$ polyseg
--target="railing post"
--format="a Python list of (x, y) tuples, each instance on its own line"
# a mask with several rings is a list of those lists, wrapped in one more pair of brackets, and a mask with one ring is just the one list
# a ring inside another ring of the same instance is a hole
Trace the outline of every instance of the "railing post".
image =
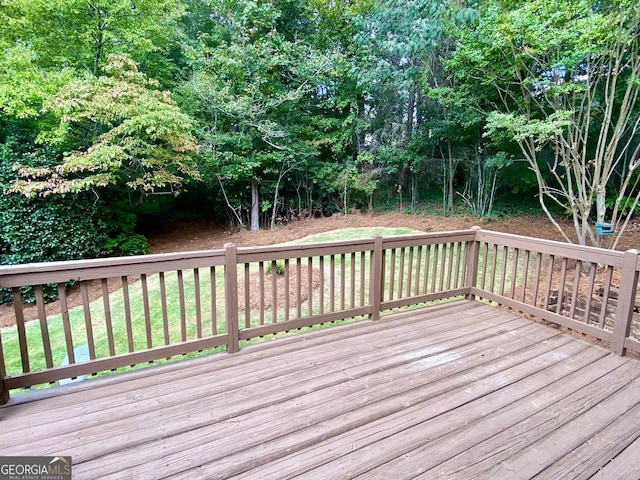
[(611, 345), (611, 351), (618, 355), (625, 355), (624, 341), (628, 337), (632, 320), (633, 312), (638, 281), (638, 277), (636, 269), (638, 260), (638, 250), (629, 250), (624, 253), (621, 277), (620, 282), (620, 288)]
[(0, 405), (8, 403), (9, 397), (9, 391), (6, 387), (4, 380), (6, 376), (6, 371), (1, 334), (0, 336)]
[(372, 307), (372, 313), (370, 317), (373, 320), (378, 320), (380, 317), (382, 292), (384, 288), (384, 278), (382, 270), (383, 242), (382, 236), (378, 235), (373, 235), (374, 245), (370, 267), (370, 300)]
[(227, 339), (227, 353), (234, 353), (239, 351), (238, 303), (238, 286), (237, 263), (237, 247), (232, 243), (224, 244), (225, 254), (225, 265), (224, 269), (225, 289), (225, 306)]
[[(467, 257), (466, 273), (467, 283), (467, 287), (469, 291), (465, 297), (469, 300), (474, 300), (475, 295), (470, 292), (472, 288), (476, 287), (479, 261), (479, 244), (474, 235), (474, 239), (469, 246), (469, 254)], [(474, 226), (470, 229), (476, 233), (482, 228), (478, 226)]]

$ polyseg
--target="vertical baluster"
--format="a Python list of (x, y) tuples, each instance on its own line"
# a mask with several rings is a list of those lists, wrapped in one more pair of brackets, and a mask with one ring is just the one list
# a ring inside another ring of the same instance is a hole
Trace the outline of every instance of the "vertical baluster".
[(398, 279), (398, 299), (403, 298), (404, 276), (405, 264), (406, 252), (406, 248), (402, 247), (400, 250), (400, 261)]
[(290, 310), (290, 266), (290, 261), (287, 257), (284, 262), (284, 293), (285, 291), (284, 320), (285, 322), (289, 321), (290, 314), (289, 310)]
[(546, 281), (546, 290), (545, 299), (543, 304), (543, 308), (548, 311), (550, 298), (554, 267), (555, 259), (554, 255), (549, 255), (547, 265), (548, 263), (548, 269)]
[(390, 272), (389, 293), (388, 300), (393, 300), (395, 297), (395, 278), (396, 256), (396, 248), (391, 249), (390, 268)]
[(215, 266), (210, 266), (210, 289), (211, 319), (211, 335), (217, 335), (218, 330), (217, 327), (217, 294), (216, 275), (216, 271)]
[(244, 292), (245, 328), (251, 327), (251, 310), (250, 299), (251, 295), (250, 278), (250, 265), (247, 261), (244, 265)]
[(345, 310), (345, 301), (346, 279), (346, 256), (343, 252), (340, 257), (341, 264), (340, 266), (341, 270), (340, 279), (340, 310)]
[(331, 254), (330, 259), (330, 312), (335, 311), (335, 256)]
[(264, 322), (265, 314), (264, 316), (265, 304), (265, 279), (264, 274), (265, 276), (264, 262), (260, 261), (259, 264), (259, 287), (260, 291), (259, 300), (259, 324), (264, 326)]
[(324, 256), (320, 256), (319, 259), (319, 313), (322, 314), (325, 312), (324, 297), (325, 284), (324, 275)]
[(313, 316), (313, 272), (312, 257), (307, 257), (307, 269), (308, 291), (308, 316)]
[(130, 299), (128, 287), (128, 279), (125, 275), (121, 277), (121, 282), (123, 297), (125, 318), (125, 322), (127, 335), (127, 343), (129, 352), (134, 352), (133, 333), (130, 304)]
[(25, 326), (22, 297), (19, 288), (15, 287), (12, 290), (14, 308), (21, 357), (22, 369), (23, 373), (30, 372), (30, 363), (29, 356)]
[(62, 283), (58, 283), (57, 288), (61, 315), (62, 319), (66, 350), (69, 364), (73, 364), (76, 363), (75, 357), (74, 346), (69, 316), (65, 285)]
[(167, 301), (166, 289), (165, 272), (159, 272), (160, 295), (163, 323), (164, 344), (169, 346), (170, 342), (170, 334), (168, 314)]
[(46, 365), (48, 369), (53, 367), (52, 353), (45, 308), (45, 303), (43, 293), (42, 285), (33, 286), (35, 295), (38, 314), (39, 319)]
[[(460, 281), (460, 272), (461, 268), (464, 268), (464, 264), (462, 262), (462, 256), (463, 242), (457, 242), (456, 259), (456, 265), (454, 283), (453, 288), (458, 288), (461, 286)], [(476, 276), (477, 279), (477, 273)]]
[(595, 279), (597, 268), (597, 264), (589, 263), (589, 279), (588, 283), (586, 299), (584, 315), (583, 320), (586, 323), (590, 323), (591, 309), (592, 301), (594, 293)]
[(574, 273), (573, 285), (571, 299), (569, 317), (573, 319), (575, 318), (575, 314), (577, 302), (579, 294), (579, 286), (581, 278), (580, 268), (581, 268), (579, 260), (576, 263)]
[(110, 357), (115, 355), (115, 348), (113, 332), (111, 314), (109, 294), (108, 283), (108, 279), (101, 279), (101, 283), (103, 300), (103, 305), (105, 320), (105, 324), (107, 335), (109, 353)]
[(441, 252), (439, 263), (440, 261), (440, 273), (439, 278), (438, 291), (442, 292), (444, 289), (444, 281), (446, 268), (447, 246), (446, 244), (440, 244), (440, 254)]
[(350, 308), (355, 308), (355, 295), (356, 287), (355, 282), (356, 256), (355, 252), (351, 252), (350, 281)]
[(272, 260), (271, 268), (272, 272), (272, 283), (271, 287), (272, 291), (272, 323), (277, 323), (277, 311), (278, 307), (277, 302), (277, 279), (278, 275), (277, 268), (277, 262), (274, 260)]
[(193, 271), (194, 291), (194, 296), (196, 319), (196, 336), (198, 339), (202, 338), (203, 333), (202, 328), (202, 312), (201, 301), (200, 282), (199, 269), (195, 267)]
[(88, 349), (89, 351), (89, 358), (92, 360), (96, 358), (94, 337), (89, 297), (86, 282), (82, 281), (80, 284), (80, 288), (83, 310), (84, 315)]
[(365, 251), (362, 251), (360, 255), (360, 293), (359, 291), (360, 305), (361, 307), (365, 305), (365, 275), (366, 256)]
[(439, 244), (434, 244), (433, 249), (433, 260), (431, 284), (431, 292), (436, 292), (436, 287), (438, 263), (439, 254), (440, 246)]
[(447, 278), (446, 285), (447, 291), (451, 289), (452, 280), (453, 264), (454, 253), (455, 243), (450, 243), (448, 246), (448, 251), (449, 249), (448, 255)]
[(296, 302), (297, 318), (302, 318), (302, 292), (301, 288), (302, 278), (301, 264), (302, 260), (299, 256), (296, 260)]
[(180, 316), (181, 338), (182, 342), (186, 342), (187, 338), (186, 313), (185, 293), (184, 286), (183, 270), (177, 270), (178, 286), (179, 294)]
[(409, 246), (408, 270), (406, 286), (406, 293), (407, 297), (412, 297), (412, 291), (411, 291), (413, 276), (414, 250), (414, 246)]
[(528, 277), (530, 262), (530, 250), (525, 250), (524, 266), (523, 277), (522, 289), (521, 302), (526, 304), (526, 293), (528, 286)]
[(494, 289), (495, 287), (495, 281), (497, 274), (497, 266), (498, 248), (498, 244), (493, 244), (492, 252), (492, 256), (491, 269), (489, 279), (490, 277), (490, 283), (489, 290), (491, 293), (495, 293)]
[(542, 253), (536, 253), (535, 270), (534, 288), (532, 294), (532, 305), (537, 307), (538, 301), (538, 294), (540, 283), (540, 276), (542, 268)]
[(519, 260), (520, 250), (519, 248), (514, 248), (513, 253), (513, 257), (511, 275), (511, 282), (509, 298), (513, 299), (515, 295), (515, 289), (517, 281), (517, 268)]
[(432, 248), (430, 244), (426, 246), (425, 259), (424, 273), (423, 284), (423, 294), (429, 293), (429, 278), (431, 255)]
[[(384, 301), (385, 290), (387, 289), (386, 275), (387, 256), (388, 252), (387, 250), (383, 249), (381, 255), (381, 286), (379, 294), (380, 294), (380, 301)], [(373, 261), (372, 265), (375, 263)], [(373, 252), (372, 255), (373, 257)]]
[(562, 310), (563, 305), (565, 282), (566, 284), (567, 258), (563, 258), (561, 264), (561, 272), (559, 282), (560, 280), (558, 291), (558, 300), (556, 308), (556, 313), (560, 314)]
[(502, 261), (500, 281), (499, 294), (504, 297), (507, 266), (509, 256), (508, 255), (508, 248), (505, 244), (502, 249)]
[(611, 286), (613, 271), (613, 267), (609, 265), (607, 268), (607, 272), (606, 275), (602, 300), (602, 306), (600, 314), (599, 323), (600, 329), (605, 327), (606, 314), (607, 314)]
[(413, 285), (414, 281), (417, 283), (418, 277), (414, 272), (415, 269), (414, 262), (416, 255), (415, 250), (420, 247), (413, 246), (409, 248), (409, 257), (407, 267), (407, 297), (411, 297), (411, 291), (415, 289)]
[(424, 245), (417, 246), (416, 266), (416, 270), (414, 290), (414, 296), (417, 296), (421, 294), (420, 290), (420, 286), (422, 261), (422, 254), (424, 247)]
[(141, 274), (141, 284), (143, 299), (143, 305), (145, 322), (146, 340), (147, 344), (147, 348), (152, 348), (153, 344), (152, 339), (152, 331), (150, 311), (148, 287), (147, 278), (147, 274)]
[(481, 270), (481, 276), (480, 287), (482, 290), (486, 290), (486, 277), (487, 269), (489, 262), (489, 245), (485, 242), (481, 248), (481, 252), (484, 252), (480, 256), (482, 265)]

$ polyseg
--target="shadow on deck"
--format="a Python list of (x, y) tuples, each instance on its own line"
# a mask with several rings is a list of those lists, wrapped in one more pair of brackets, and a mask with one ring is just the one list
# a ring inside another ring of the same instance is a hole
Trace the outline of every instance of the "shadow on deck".
[(253, 478), (257, 479), (404, 478), (636, 478), (640, 467), (640, 360), (613, 355), (609, 351), (525, 318), (481, 303), (463, 300), (443, 305), (250, 346), (235, 354), (204, 357), (13, 397), (0, 411), (0, 450), (3, 455), (73, 455), (73, 478)]

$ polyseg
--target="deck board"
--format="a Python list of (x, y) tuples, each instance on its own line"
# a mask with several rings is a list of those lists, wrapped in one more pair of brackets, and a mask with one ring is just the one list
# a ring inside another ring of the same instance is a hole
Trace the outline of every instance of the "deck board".
[(621, 477), (640, 450), (640, 433), (634, 427), (640, 419), (640, 360), (612, 356), (607, 350), (509, 312), (476, 302), (463, 301), (394, 315), (375, 322), (367, 321), (250, 346), (233, 355), (221, 354), (83, 382), (16, 397), (0, 410), (0, 450), (5, 455), (73, 455), (75, 478), (253, 478), (257, 479), (310, 478), (588, 478), (602, 469), (601, 478)]

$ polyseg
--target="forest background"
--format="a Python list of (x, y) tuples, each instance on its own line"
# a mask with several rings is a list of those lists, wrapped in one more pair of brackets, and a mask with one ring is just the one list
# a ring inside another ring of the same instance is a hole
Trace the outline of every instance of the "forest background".
[[(638, 207), (640, 196), (640, 104), (639, 6), (632, 0), (380, 0), (0, 0), (0, 264), (10, 264), (146, 253), (145, 227), (173, 220), (193, 219), (227, 223), (231, 229), (261, 229), (303, 218), (378, 209), (485, 216), (520, 210), (545, 214), (564, 240), (615, 248)], [(595, 223), (610, 223), (617, 234), (603, 238), (596, 234)]]

